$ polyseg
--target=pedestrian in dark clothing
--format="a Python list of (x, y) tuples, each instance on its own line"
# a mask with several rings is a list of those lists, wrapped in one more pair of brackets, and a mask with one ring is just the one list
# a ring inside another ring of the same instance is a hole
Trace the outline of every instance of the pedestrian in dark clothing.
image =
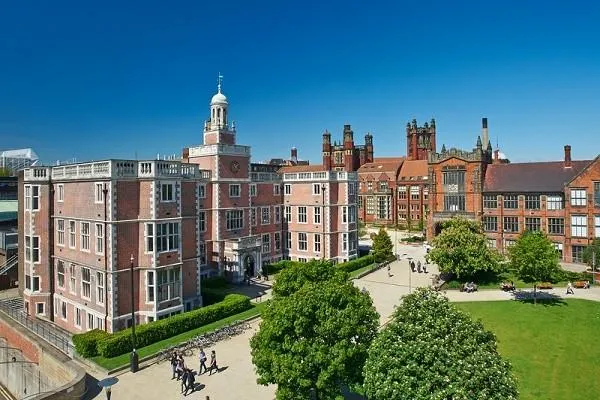
[(185, 396), (187, 396), (189, 390), (191, 390), (190, 394), (191, 393), (193, 393), (195, 389), (195, 382), (194, 373), (192, 370), (188, 370), (187, 379), (187, 384), (186, 389), (184, 393)]
[(177, 370), (176, 370), (178, 362), (177, 355), (175, 351), (170, 358), (170, 362), (172, 369), (172, 379), (175, 379), (177, 375)]
[(418, 273), (421, 273), (422, 271), (420, 259), (417, 263), (417, 269)]
[(212, 350), (211, 353), (211, 358), (209, 371), (209, 375), (212, 375), (213, 369), (219, 372), (218, 366), (217, 365), (216, 354), (215, 350)]
[(428, 273), (427, 270), (427, 263), (426, 261), (423, 265), (423, 272), (427, 274)]
[(187, 391), (188, 387), (188, 377), (190, 372), (187, 368), (185, 369), (184, 370), (181, 379), (181, 393), (184, 393), (184, 391)]
[(201, 347), (199, 354), (199, 357), (200, 365), (198, 373), (201, 374), (204, 372), (205, 372), (209, 369), (206, 366), (206, 364), (207, 358), (205, 353)]

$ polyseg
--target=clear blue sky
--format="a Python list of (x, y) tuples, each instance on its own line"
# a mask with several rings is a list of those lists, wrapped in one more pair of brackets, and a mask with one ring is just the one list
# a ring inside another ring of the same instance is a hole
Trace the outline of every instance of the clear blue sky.
[(438, 145), (472, 148), (479, 133), (482, 116), (489, 117), (490, 136), (513, 161), (561, 159), (564, 144), (572, 144), (574, 158), (593, 158), (600, 152), (600, 8), (595, 2), (467, 1), (302, 1), (86, 1), (6, 1), (2, 2), (0, 17), (0, 148), (33, 147), (47, 164), (59, 159), (154, 158), (157, 153), (180, 153), (182, 147), (201, 143), (203, 124), (219, 70), (224, 76), (224, 91), (230, 101), (230, 115), (238, 124), (238, 143), (252, 145), (254, 160), (288, 155), (290, 146), (298, 146), (300, 157), (320, 163), (321, 132), (327, 129), (340, 139), (343, 123), (351, 123), (359, 144), (367, 131), (373, 132), (376, 157), (405, 154), (405, 124), (414, 117), (421, 123), (435, 116), (438, 128)]

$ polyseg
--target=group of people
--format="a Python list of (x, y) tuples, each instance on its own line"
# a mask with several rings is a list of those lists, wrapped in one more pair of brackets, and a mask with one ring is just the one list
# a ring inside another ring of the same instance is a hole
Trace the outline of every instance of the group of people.
[(416, 272), (420, 273), (422, 272), (427, 274), (428, 273), (427, 268), (427, 264), (426, 262), (422, 264), (420, 260), (415, 263), (415, 261), (410, 259), (409, 264), (412, 271), (412, 272)]
[(470, 293), (477, 291), (478, 287), (474, 282), (467, 282), (469, 283), (464, 283), (461, 289), (461, 291), (465, 292)]
[[(171, 355), (170, 363), (172, 370), (172, 379), (176, 379), (181, 382), (181, 391), (186, 397), (188, 393), (193, 393), (195, 390), (195, 378), (196, 372), (186, 366), (185, 361), (182, 354), (178, 354), (176, 351)], [(211, 352), (211, 357), (209, 367), (206, 366), (207, 356), (203, 349), (200, 349), (199, 356), (199, 367), (198, 376), (208, 371), (210, 376), (214, 371), (219, 372), (218, 365), (217, 367), (216, 353), (213, 349)]]
[(516, 288), (512, 280), (509, 282), (502, 282), (500, 286), (500, 289), (504, 291), (511, 291), (509, 292), (515, 291)]

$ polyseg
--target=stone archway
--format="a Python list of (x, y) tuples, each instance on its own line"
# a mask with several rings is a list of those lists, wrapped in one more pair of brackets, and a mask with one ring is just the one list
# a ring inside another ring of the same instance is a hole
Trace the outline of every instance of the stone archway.
[(247, 279), (255, 275), (256, 260), (252, 254), (246, 254), (243, 259), (243, 269), (244, 277)]

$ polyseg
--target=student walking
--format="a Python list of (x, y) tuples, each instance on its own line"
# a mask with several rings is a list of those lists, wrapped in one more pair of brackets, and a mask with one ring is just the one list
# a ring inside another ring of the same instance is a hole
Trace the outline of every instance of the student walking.
[(170, 360), (170, 364), (172, 369), (172, 378), (170, 379), (175, 379), (177, 375), (177, 369), (178, 361), (177, 354), (175, 351), (171, 356)]
[(181, 379), (181, 393), (183, 393), (188, 390), (188, 377), (191, 371), (187, 368), (183, 370), (183, 371)]
[(187, 379), (187, 383), (186, 388), (184, 394), (184, 396), (187, 396), (189, 390), (190, 391), (191, 390), (190, 394), (191, 392), (192, 394), (195, 390), (195, 382), (194, 373), (192, 370), (188, 370)]
[(208, 369), (206, 366), (207, 357), (203, 349), (201, 347), (199, 354), (199, 359), (200, 363), (199, 372), (198, 370), (199, 375), (203, 374), (204, 371), (205, 373)]
[(215, 372), (219, 372), (219, 371), (216, 358), (216, 354), (215, 350), (212, 350), (211, 353), (210, 367), (209, 371), (209, 375), (212, 375), (213, 369), (217, 371)]

